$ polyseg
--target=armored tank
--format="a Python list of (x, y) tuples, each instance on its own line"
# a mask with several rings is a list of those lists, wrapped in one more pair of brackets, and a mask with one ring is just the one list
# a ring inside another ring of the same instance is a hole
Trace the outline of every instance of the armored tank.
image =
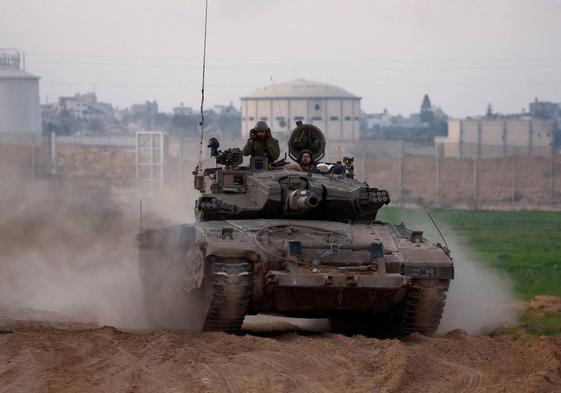
[[(438, 243), (434, 244), (423, 237), (423, 232), (376, 220), (377, 212), (391, 201), (388, 192), (354, 179), (352, 158), (346, 158), (342, 163), (313, 166), (310, 171), (287, 170), (284, 162), (270, 163), (263, 157), (252, 157), (249, 166), (243, 166), (241, 151), (237, 148), (220, 151), (218, 141), (212, 138), (209, 145), (217, 166), (194, 173), (195, 188), (201, 192), (194, 205), (197, 223), (144, 231), (138, 235), (140, 271), (145, 287), (145, 304), (153, 327), (183, 327), (191, 321), (201, 320), (196, 329), (240, 332), (245, 315), (264, 314), (311, 318), (329, 318), (333, 330), (337, 332), (382, 337), (394, 337), (415, 332), (430, 335), (438, 328), (454, 269), (449, 250)], [(295, 160), (303, 150), (311, 151), (315, 165), (324, 156), (325, 138), (317, 127), (299, 122), (289, 138), (289, 154)]]

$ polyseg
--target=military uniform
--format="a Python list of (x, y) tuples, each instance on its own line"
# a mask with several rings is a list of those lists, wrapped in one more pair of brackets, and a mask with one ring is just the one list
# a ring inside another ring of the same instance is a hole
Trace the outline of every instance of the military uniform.
[(242, 151), (244, 156), (267, 157), (270, 163), (276, 161), (280, 155), (280, 149), (278, 140), (272, 137), (269, 129), (265, 122), (259, 121), (256, 126), (255, 129), (251, 131), (251, 134), (259, 130), (266, 130), (267, 134), (263, 139), (254, 136), (249, 139)]
[(314, 172), (315, 168), (315, 163), (312, 161), (307, 165), (302, 164), (302, 158), (303, 154), (307, 153), (310, 157), (310, 159), (313, 160), (313, 156), (311, 151), (309, 150), (303, 150), (300, 152), (300, 156), (297, 162), (288, 164), (283, 167), (284, 169), (289, 170), (299, 171), (306, 172)]

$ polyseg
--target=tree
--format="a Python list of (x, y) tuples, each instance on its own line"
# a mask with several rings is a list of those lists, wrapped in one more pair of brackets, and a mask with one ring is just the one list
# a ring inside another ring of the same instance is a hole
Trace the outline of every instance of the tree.
[(429, 97), (426, 93), (423, 98), (422, 105), (421, 103), (420, 116), (421, 122), (424, 123), (432, 124), (434, 120), (434, 117), (432, 105)]
[(495, 114), (493, 112), (493, 107), (491, 103), (488, 103), (487, 107), (486, 116), (488, 118), (494, 118), (495, 116)]

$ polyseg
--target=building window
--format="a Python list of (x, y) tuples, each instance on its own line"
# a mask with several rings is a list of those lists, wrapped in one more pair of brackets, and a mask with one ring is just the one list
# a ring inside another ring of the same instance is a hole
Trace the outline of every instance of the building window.
[(315, 104), (314, 107), (315, 110), (320, 110), (321, 106), (320, 108), (320, 104)]
[(354, 120), (359, 120), (359, 117), (357, 116), (355, 116)]
[(268, 117), (260, 117), (260, 120), (263, 121), (267, 121), (268, 119)]
[(285, 121), (285, 117), (283, 116), (278, 116), (274, 119), (277, 121)]
[(345, 116), (344, 119), (346, 121), (350, 121), (351, 119), (351, 117), (349, 116)]
[(245, 121), (246, 119), (246, 117), (242, 117), (242, 121)]
[(312, 117), (311, 120), (314, 121), (321, 121), (322, 119), (322, 117), (320, 116), (314, 116), (316, 117)]
[(339, 117), (337, 116), (331, 116), (330, 119), (332, 121), (338, 121), (339, 119)]
[(249, 117), (249, 119), (248, 117), (249, 121), (254, 121), (254, 117)]
[(304, 119), (304, 117), (302, 116), (295, 116), (294, 119), (296, 121), (303, 121)]

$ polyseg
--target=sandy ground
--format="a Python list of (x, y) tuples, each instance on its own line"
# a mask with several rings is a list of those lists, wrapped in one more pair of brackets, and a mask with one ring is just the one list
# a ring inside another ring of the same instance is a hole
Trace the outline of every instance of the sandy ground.
[(377, 340), (360, 336), (350, 337), (326, 333), (290, 331), (285, 323), (277, 326), (270, 324), (247, 324), (249, 331), (246, 335), (236, 336), (219, 333), (185, 334), (164, 331), (148, 333), (123, 332), (110, 327), (91, 328), (86, 325), (63, 323), (18, 322), (3, 320), (2, 327), (12, 333), (0, 334), (0, 392), (342, 392), (561, 392), (561, 338), (528, 337), (517, 341), (510, 337), (472, 337), (457, 329), (442, 337), (430, 339), (416, 334), (404, 340)]

